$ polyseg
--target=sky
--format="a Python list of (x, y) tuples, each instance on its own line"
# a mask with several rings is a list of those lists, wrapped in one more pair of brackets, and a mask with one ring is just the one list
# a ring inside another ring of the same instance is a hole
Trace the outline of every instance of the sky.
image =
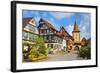
[(22, 12), (22, 16), (23, 18), (32, 17), (35, 19), (37, 24), (38, 24), (38, 23), (41, 17), (42, 18), (46, 20), (52, 24), (57, 30), (60, 30), (60, 27), (63, 26), (70, 35), (72, 35), (73, 27), (76, 20), (78, 27), (80, 31), (81, 39), (84, 37), (87, 39), (91, 37), (91, 14), (89, 13), (84, 13), (80, 12), (82, 13), (72, 12), (61, 12), (47, 11), (43, 11), (29, 10), (23, 10)]

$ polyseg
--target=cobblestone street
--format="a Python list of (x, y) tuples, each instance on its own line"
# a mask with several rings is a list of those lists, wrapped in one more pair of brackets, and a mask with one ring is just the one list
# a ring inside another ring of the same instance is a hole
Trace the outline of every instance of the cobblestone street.
[(83, 59), (79, 58), (75, 52), (71, 52), (71, 53), (57, 54), (48, 55), (48, 58), (36, 61), (38, 62), (42, 62), (55, 61), (66, 61), (77, 60), (81, 60)]

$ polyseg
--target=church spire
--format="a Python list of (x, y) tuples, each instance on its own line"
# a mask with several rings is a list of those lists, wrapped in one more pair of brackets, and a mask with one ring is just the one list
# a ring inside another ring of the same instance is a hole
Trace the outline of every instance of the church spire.
[(76, 20), (74, 24), (73, 32), (79, 32), (78, 26), (76, 22)]

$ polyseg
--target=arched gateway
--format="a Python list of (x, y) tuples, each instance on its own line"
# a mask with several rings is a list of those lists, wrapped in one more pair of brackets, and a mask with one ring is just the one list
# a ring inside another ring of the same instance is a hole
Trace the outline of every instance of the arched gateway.
[(78, 51), (79, 50), (79, 46), (77, 44), (74, 48), (75, 51)]

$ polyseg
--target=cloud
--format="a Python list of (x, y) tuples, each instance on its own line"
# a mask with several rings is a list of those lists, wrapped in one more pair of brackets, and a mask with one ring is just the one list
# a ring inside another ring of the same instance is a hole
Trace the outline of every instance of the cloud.
[[(91, 18), (90, 14), (85, 13), (81, 13), (80, 16), (81, 16), (80, 23), (78, 25), (79, 31), (80, 29), (80, 34), (81, 36), (80, 35), (81, 39), (84, 37), (87, 39), (91, 37)], [(67, 24), (66, 29), (70, 35), (72, 35), (73, 27), (74, 27), (74, 23), (68, 25)]]
[(36, 24), (39, 25), (39, 23), (40, 17), (38, 16), (39, 17), (35, 17)]
[(55, 12), (51, 12), (51, 15), (57, 19), (68, 18), (73, 15), (75, 14), (73, 13), (65, 13)]
[(59, 30), (60, 26), (54, 22), (56, 21), (51, 17), (52, 18), (46, 19), (46, 20), (51, 23), (54, 27), (55, 29)]
[(37, 21), (37, 24), (41, 17), (42, 17), (47, 20), (51, 23), (52, 23), (55, 28), (59, 30), (59, 29), (61, 25), (61, 24), (58, 23), (58, 21), (61, 21), (59, 20), (64, 18), (67, 19), (65, 20), (70, 19), (69, 22), (70, 20), (70, 24), (67, 23), (69, 23), (68, 20), (66, 25), (68, 25), (64, 28), (68, 31), (68, 33), (72, 35), (73, 28), (74, 24), (73, 21), (74, 17), (73, 19), (69, 17), (73, 16), (79, 16), (80, 22), (78, 25), (79, 25), (80, 35), (81, 33), (81, 38), (86, 37), (84, 38), (88, 38), (87, 39), (91, 37), (91, 17), (89, 13), (78, 13), (78, 15), (77, 14), (73, 12), (74, 13), (65, 12), (67, 13), (61, 12), (51, 12), (37, 11), (29, 10), (31, 11), (27, 10), (23, 10), (23, 17), (35, 17), (36, 23)]
[(79, 27), (81, 34), (81, 38), (86, 37), (84, 38), (88, 38), (87, 39), (91, 37), (91, 21), (90, 23), (91, 18), (90, 14), (84, 14), (80, 15), (82, 16), (82, 21), (81, 19)]
[(65, 27), (67, 28), (66, 29), (69, 34), (72, 35), (73, 27), (73, 25), (69, 25)]

